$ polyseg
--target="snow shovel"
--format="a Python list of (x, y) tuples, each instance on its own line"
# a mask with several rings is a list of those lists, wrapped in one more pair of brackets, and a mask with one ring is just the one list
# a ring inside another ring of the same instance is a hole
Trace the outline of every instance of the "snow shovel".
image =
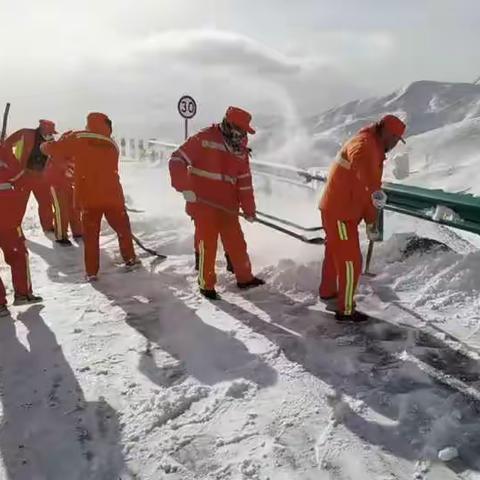
[(145, 213), (145, 210), (142, 210), (136, 209), (126, 206), (126, 210), (127, 212), (136, 213)]
[(370, 265), (373, 253), (373, 250), (375, 242), (371, 241), (369, 241), (366, 259), (366, 262), (364, 274), (366, 276), (372, 277), (376, 276), (373, 274), (369, 271), (370, 267)]
[(3, 142), (5, 140), (6, 134), (7, 125), (9, 112), (10, 108), (10, 103), (6, 103), (5, 109), (4, 111), (2, 127), (0, 139), (0, 142)]
[(270, 214), (265, 213), (260, 211), (257, 211), (257, 217), (260, 216), (274, 221), (294, 228), (305, 232), (313, 232), (322, 231), (324, 227), (305, 227), (301, 225), (295, 223), (288, 220), (283, 219)]
[(151, 255), (163, 260), (167, 258), (167, 256), (147, 247), (142, 243), (138, 237), (132, 234), (133, 239), (136, 244), (143, 250)]
[[(286, 234), (303, 242), (313, 244), (324, 244), (324, 239), (319, 237), (309, 238), (303, 235), (299, 234), (279, 225), (257, 217), (255, 221), (265, 226), (269, 227), (278, 231)], [(246, 218), (244, 214), (229, 209), (208, 200), (198, 197), (196, 199), (197, 203), (198, 202), (220, 210), (233, 215), (242, 217)]]
[[(373, 255), (373, 251), (375, 242), (370, 240), (368, 246), (364, 275), (371, 277), (375, 277), (376, 274), (369, 271), (371, 262)], [(383, 241), (383, 219), (384, 221), (383, 209), (379, 209), (377, 212), (377, 217), (375, 223), (377, 229), (379, 233), (379, 238), (377, 241)]]
[[(10, 103), (7, 103), (5, 107), (1, 132), (0, 137), (0, 143), (1, 143), (5, 140), (8, 118), (9, 111), (10, 107)], [(12, 184), (8, 182), (0, 184), (0, 191), (11, 190), (14, 188)], [(1, 165), (1, 160), (0, 163)]]

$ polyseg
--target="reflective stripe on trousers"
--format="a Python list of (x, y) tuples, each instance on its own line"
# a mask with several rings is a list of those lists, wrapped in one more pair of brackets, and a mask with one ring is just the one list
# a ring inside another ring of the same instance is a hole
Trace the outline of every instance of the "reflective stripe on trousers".
[(354, 275), (354, 266), (353, 261), (346, 261), (345, 264), (346, 277), (345, 300), (345, 304), (344, 315), (351, 315), (353, 311), (353, 302), (355, 282)]
[(337, 221), (338, 228), (339, 238), (344, 241), (348, 240), (347, 226), (346, 226), (345, 222), (343, 222), (339, 220), (340, 221)]
[(206, 284), (205, 279), (205, 270), (204, 272), (205, 264), (205, 251), (204, 242), (203, 240), (199, 242), (199, 275), (198, 279), (200, 288), (204, 290)]
[(52, 185), (50, 189), (52, 194), (53, 206), (54, 220), (55, 235), (57, 240), (62, 239), (64, 233), (62, 227), (61, 205), (55, 189)]

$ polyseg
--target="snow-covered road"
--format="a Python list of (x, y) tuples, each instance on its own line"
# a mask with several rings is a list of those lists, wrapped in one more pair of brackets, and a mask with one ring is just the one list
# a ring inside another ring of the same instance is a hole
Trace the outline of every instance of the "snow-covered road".
[[(268, 280), (268, 287), (240, 293), (220, 258), (219, 265), (222, 302), (210, 303), (198, 295), (193, 267), (192, 230), (180, 197), (169, 189), (165, 170), (124, 165), (123, 177), (133, 206), (147, 209), (147, 213), (130, 215), (137, 235), (148, 245), (170, 255), (162, 264), (144, 255), (142, 269), (125, 274), (118, 266), (118, 249), (112, 232), (106, 228), (102, 240), (102, 274), (97, 284), (84, 284), (81, 247), (59, 247), (41, 234), (36, 219), (30, 217), (25, 227), (31, 252), (32, 274), (36, 290), (45, 297), (45, 305), (13, 309), (15, 323), (6, 318), (0, 325), (0, 391), (1, 395), (0, 478), (7, 480), (159, 480), (179, 480), (458, 479), (480, 479), (480, 406), (479, 251), (472, 245), (448, 231), (393, 215), (387, 225), (398, 234), (377, 249), (374, 266), (379, 276), (363, 280), (358, 303), (378, 318), (363, 326), (339, 325), (318, 305), (315, 294), (323, 248), (304, 244), (256, 225), (244, 226), (255, 269)], [(399, 262), (406, 239), (400, 233), (412, 231), (444, 241), (458, 252), (415, 255)], [(459, 458), (447, 464), (438, 460), (438, 452), (447, 447), (458, 448)], [(305, 212), (307, 224), (316, 217), (314, 204), (292, 205), (292, 198), (284, 199), (294, 209)]]

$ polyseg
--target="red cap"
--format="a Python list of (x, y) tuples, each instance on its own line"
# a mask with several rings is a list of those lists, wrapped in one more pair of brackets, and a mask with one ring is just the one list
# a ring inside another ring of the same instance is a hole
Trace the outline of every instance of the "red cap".
[(112, 125), (111, 121), (107, 115), (103, 113), (99, 112), (90, 112), (87, 116), (87, 127), (86, 125), (87, 130), (105, 135), (110, 135), (112, 130)]
[(239, 128), (251, 134), (255, 134), (255, 130), (250, 126), (250, 122), (252, 117), (251, 114), (241, 108), (230, 106), (227, 110), (225, 115), (225, 119), (230, 123)]
[(405, 141), (403, 138), (404, 132), (405, 134), (406, 127), (405, 123), (397, 117), (393, 115), (386, 115), (381, 119), (380, 124), (391, 134), (399, 137), (402, 142), (405, 143)]
[(56, 134), (58, 133), (55, 128), (55, 123), (52, 121), (44, 119), (40, 119), (39, 121), (39, 125), (45, 134)]

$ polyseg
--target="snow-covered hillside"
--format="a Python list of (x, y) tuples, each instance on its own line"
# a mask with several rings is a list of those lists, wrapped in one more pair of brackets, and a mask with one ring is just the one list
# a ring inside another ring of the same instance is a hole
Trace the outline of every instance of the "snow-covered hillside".
[[(409, 137), (406, 146), (401, 147), (398, 151), (407, 153), (410, 161), (410, 174), (401, 182), (407, 184), (430, 188), (439, 188), (452, 192), (460, 192), (476, 194), (480, 194), (480, 186), (478, 180), (478, 167), (480, 163), (480, 118), (471, 118), (439, 128), (422, 134)], [(387, 168), (388, 178), (393, 181), (399, 181), (391, 174), (396, 162), (390, 162)]]
[[(301, 167), (324, 166), (329, 164), (343, 142), (362, 127), (377, 120), (387, 113), (398, 114), (407, 124), (408, 150), (419, 156), (429, 155), (429, 160), (434, 161), (440, 150), (440, 144), (446, 147), (447, 152), (444, 156), (461, 163), (469, 156), (471, 143), (478, 145), (478, 125), (476, 121), (480, 116), (480, 85), (423, 81), (418, 81), (411, 84), (384, 97), (355, 101), (329, 110), (313, 118), (304, 119), (296, 131), (284, 132), (288, 143), (295, 142), (297, 149), (288, 150), (289, 158), (277, 158), (282, 149), (266, 156), (277, 156), (276, 161), (282, 161), (286, 163), (294, 163)], [(438, 129), (439, 133), (436, 140), (431, 145), (432, 133)], [(414, 140), (410, 149), (410, 141)], [(427, 135), (423, 141), (423, 134)]]
[(408, 124), (408, 136), (421, 134), (427, 131), (466, 119), (480, 116), (480, 85), (426, 81), (417, 81), (385, 97), (350, 102), (338, 108), (331, 109), (312, 120), (315, 133), (324, 133), (330, 130), (339, 132), (343, 130), (348, 135), (357, 130), (365, 123), (372, 122), (387, 113), (393, 113), (402, 116)]

